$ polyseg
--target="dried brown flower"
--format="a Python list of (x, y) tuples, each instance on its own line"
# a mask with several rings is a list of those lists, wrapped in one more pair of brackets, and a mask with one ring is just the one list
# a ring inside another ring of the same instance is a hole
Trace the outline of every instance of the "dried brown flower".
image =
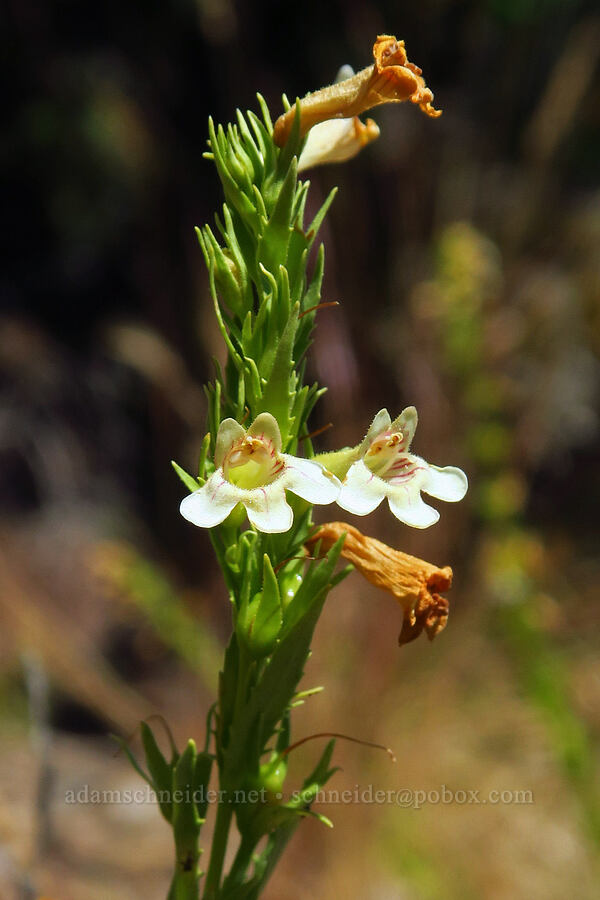
[(448, 600), (440, 594), (450, 589), (452, 582), (452, 571), (450, 567), (439, 568), (428, 562), (396, 550), (377, 540), (363, 534), (352, 525), (342, 522), (332, 522), (322, 525), (308, 543), (310, 549), (320, 540), (322, 550), (327, 551), (345, 531), (346, 536), (341, 555), (354, 565), (368, 581), (394, 595), (404, 610), (404, 620), (399, 638), (400, 646), (415, 639), (424, 630), (431, 641), (446, 626), (449, 610)]
[[(379, 35), (373, 47), (374, 64), (360, 71), (350, 78), (309, 94), (299, 102), (301, 118), (300, 131), (302, 137), (316, 124), (330, 119), (351, 118), (383, 103), (409, 101), (419, 106), (427, 116), (436, 117), (442, 114), (432, 106), (433, 94), (426, 85), (419, 67), (408, 61), (403, 40), (399, 41), (392, 35)], [(297, 108), (293, 107), (275, 121), (273, 137), (275, 143), (281, 147), (287, 142)]]
[(376, 123), (370, 118), (364, 123), (356, 116), (352, 118), (329, 120), (319, 123), (310, 130), (306, 143), (298, 161), (298, 173), (302, 172), (309, 168), (327, 163), (337, 163), (346, 161), (357, 155), (362, 148), (378, 138), (380, 130)]

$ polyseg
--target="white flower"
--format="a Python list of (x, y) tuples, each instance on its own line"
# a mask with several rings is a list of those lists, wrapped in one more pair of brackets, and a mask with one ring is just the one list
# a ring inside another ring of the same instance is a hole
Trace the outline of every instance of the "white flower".
[(368, 515), (386, 496), (391, 511), (400, 521), (418, 528), (426, 528), (438, 521), (440, 514), (421, 499), (421, 490), (438, 499), (452, 502), (461, 500), (468, 489), (467, 476), (460, 469), (453, 467), (439, 468), (410, 453), (409, 449), (417, 424), (417, 410), (408, 406), (393, 423), (386, 409), (381, 410), (376, 416), (365, 438), (357, 450), (361, 458), (354, 462), (348, 470), (337, 502), (344, 509), (357, 515)]
[(266, 412), (258, 415), (247, 431), (233, 419), (229, 418), (220, 423), (216, 440), (215, 461), (217, 469), (200, 489), (185, 497), (179, 509), (184, 518), (201, 527), (211, 528), (224, 521), (238, 503), (243, 504), (252, 525), (261, 532), (276, 533), (288, 531), (293, 523), (293, 512), (286, 500), (285, 490), (289, 490), (311, 503), (326, 504), (336, 501), (340, 488), (339, 480), (316, 462), (281, 453), (282, 442), (279, 427), (274, 417)]
[(368, 118), (365, 124), (356, 116), (352, 118), (332, 119), (316, 124), (309, 132), (298, 163), (298, 173), (320, 164), (343, 162), (350, 159), (359, 153), (362, 148), (377, 138), (380, 132), (379, 128), (373, 120)]

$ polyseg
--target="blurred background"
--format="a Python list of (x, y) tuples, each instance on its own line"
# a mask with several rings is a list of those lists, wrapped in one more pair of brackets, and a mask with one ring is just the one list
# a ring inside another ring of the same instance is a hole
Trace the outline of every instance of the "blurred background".
[[(367, 66), (377, 33), (405, 38), (410, 59), (422, 67), (444, 116), (432, 122), (408, 104), (375, 110), (382, 137), (352, 162), (309, 172), (313, 209), (336, 183), (341, 189), (326, 223), (326, 299), (342, 303), (320, 313), (310, 372), (330, 389), (314, 415), (314, 426), (335, 425), (316, 442), (319, 450), (357, 443), (377, 409), (416, 404), (421, 415), (414, 450), (433, 463), (464, 467), (472, 485), (465, 502), (444, 506), (440, 523), (426, 532), (410, 531), (382, 508), (367, 520), (325, 508), (319, 518), (346, 518), (374, 537), (455, 571), (449, 625), (435, 641), (396, 646), (402, 610), (355, 574), (329, 597), (304, 682), (326, 688), (295, 712), (294, 738), (329, 729), (392, 746), (399, 760), (353, 744), (339, 744), (333, 788), (430, 791), (531, 792), (532, 803), (321, 806), (336, 828), (304, 822), (265, 898), (360, 897), (364, 900), (564, 899), (597, 897), (600, 796), (597, 775), (600, 722), (599, 598), (600, 98), (597, 79), (600, 27), (596, 4), (565, 0), (424, 0), (418, 5), (379, 0), (303, 4), (217, 0), (101, 4), (8, 0), (3, 14), (5, 109), (1, 148), (4, 212), (0, 337), (0, 897), (80, 900), (165, 897), (171, 863), (170, 831), (152, 804), (66, 804), (66, 791), (142, 788), (108, 733), (126, 735), (137, 750), (136, 722), (147, 715), (164, 714), (178, 742), (201, 740), (229, 622), (228, 602), (205, 535), (177, 514), (183, 489), (170, 468), (171, 458), (194, 471), (207, 413), (202, 384), (211, 377), (211, 358), (222, 354), (193, 225), (209, 222), (222, 201), (214, 167), (204, 159), (208, 114), (225, 123), (262, 93), (276, 115), (284, 90), (291, 99), (332, 81), (340, 65)], [(322, 748), (310, 742), (294, 753), (288, 785), (293, 789)]]

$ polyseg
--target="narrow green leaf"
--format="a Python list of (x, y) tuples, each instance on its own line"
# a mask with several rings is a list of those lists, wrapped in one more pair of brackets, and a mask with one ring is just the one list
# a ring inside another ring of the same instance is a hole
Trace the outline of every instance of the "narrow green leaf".
[(241, 357), (231, 340), (230, 334), (225, 324), (223, 312), (219, 304), (217, 294), (213, 268), (209, 268), (209, 278), (210, 290), (213, 301), (213, 305), (219, 329), (221, 333), (229, 352), (228, 359), (236, 367), (238, 371), (242, 371), (243, 366)]
[(266, 129), (268, 130), (269, 134), (272, 134), (273, 129), (273, 125), (268, 107), (265, 100), (260, 93), (257, 93), (257, 98), (263, 117)]
[(204, 389), (208, 404), (208, 422), (211, 438), (211, 449), (214, 451), (216, 436), (221, 419), (221, 399), (223, 378), (218, 361), (213, 359), (216, 375), (215, 383), (206, 385)]
[(291, 741), (291, 718), (288, 710), (283, 717), (281, 723), (278, 733), (275, 750), (277, 754), (279, 754), (288, 747)]
[(303, 784), (303, 790), (307, 788), (314, 783), (323, 786), (326, 782), (337, 769), (336, 768), (330, 769), (330, 765), (333, 752), (335, 745), (335, 739), (328, 740), (328, 742), (318, 762), (311, 774), (306, 778)]
[(209, 431), (205, 436), (202, 442), (199, 459), (198, 472), (198, 481), (204, 482), (206, 478), (206, 461), (210, 446), (211, 436)]
[(190, 740), (173, 770), (172, 787), (172, 825), (175, 843), (178, 871), (197, 873), (197, 867), (199, 856), (198, 839), (202, 823), (194, 801), (194, 771), (196, 763), (196, 749), (194, 741)]
[(117, 735), (112, 734), (111, 737), (118, 743), (120, 748), (125, 754), (133, 768), (150, 787), (154, 788), (152, 779), (141, 767), (133, 755), (127, 743), (124, 739)]
[(278, 721), (289, 705), (302, 674), (309, 651), (313, 633), (326, 597), (326, 591), (322, 590), (314, 596), (303, 616), (279, 643), (275, 649), (258, 685), (253, 694), (251, 700), (262, 713), (263, 721), (262, 738), (263, 746), (269, 739)]
[(246, 385), (246, 395), (249, 400), (249, 404), (251, 408), (256, 408), (262, 395), (262, 383), (256, 363), (252, 357), (248, 356), (244, 358), (248, 379)]
[(319, 231), (325, 217), (337, 192), (338, 188), (334, 187), (331, 191), (314, 218), (307, 232), (307, 236), (309, 243), (309, 248), (313, 244)]
[(286, 264), (289, 243), (292, 230), (292, 217), (297, 178), (297, 161), (293, 159), (281, 186), (272, 213), (259, 241), (258, 254), (258, 260), (268, 269), (273, 272), (277, 271), (280, 265)]
[(298, 181), (297, 185), (292, 217), (292, 221), (295, 226), (301, 229), (303, 228), (304, 214), (310, 183), (309, 181)]
[(263, 196), (257, 185), (252, 185), (252, 193), (254, 198), (261, 222), (263, 232), (268, 220), (268, 214)]
[(253, 138), (247, 123), (241, 111), (242, 110), (236, 109), (236, 116), (239, 128), (244, 144), (244, 148), (251, 161), (254, 173), (253, 182), (260, 184), (264, 176), (264, 163), (256, 143)]
[(306, 238), (303, 231), (296, 225), (293, 229), (290, 239), (288, 250), (287, 268), (289, 277), (290, 287), (292, 298), (294, 302), (300, 302), (305, 288), (306, 280), (306, 270), (308, 258), (308, 246)]
[(197, 480), (190, 475), (172, 459), (171, 464), (174, 470), (181, 480), (191, 493), (192, 493), (198, 490), (200, 486)]
[(172, 802), (171, 791), (173, 778), (172, 773), (172, 767), (167, 761), (160, 750), (152, 731), (146, 722), (141, 722), (141, 735), (148, 768), (151, 776), (161, 812), (166, 821), (170, 823), (172, 819)]
[(311, 606), (313, 594), (318, 593), (327, 587), (332, 579), (334, 570), (342, 550), (344, 541), (343, 535), (330, 549), (325, 559), (319, 563), (310, 566), (300, 586), (291, 601), (286, 610), (281, 637), (281, 641), (294, 631), (297, 622), (301, 621), (306, 611)]
[(250, 173), (248, 169), (250, 161), (246, 154), (242, 154), (241, 149), (238, 145), (231, 125), (229, 125), (226, 134), (226, 147), (225, 151), (228, 169), (235, 181), (239, 192), (247, 196), (252, 191), (252, 181)]
[(278, 289), (278, 302), (277, 306), (278, 322), (278, 329), (280, 332), (284, 330), (290, 316), (290, 311), (291, 307), (289, 282), (287, 269), (283, 265), (278, 268), (276, 277)]
[[(263, 124), (253, 112), (249, 110), (247, 116), (255, 136), (258, 147), (264, 161), (265, 179), (274, 168), (275, 162), (275, 148), (270, 133), (268, 133)], [(262, 187), (263, 193), (265, 186), (264, 181)]]
[(269, 412), (276, 418), (281, 431), (283, 447), (287, 447), (290, 425), (290, 413), (292, 397), (290, 393), (290, 382), (293, 369), (293, 358), (294, 342), (298, 321), (299, 308), (296, 303), (291, 313), (284, 331), (278, 344), (272, 368), (269, 374), (267, 382), (263, 390), (263, 395), (257, 407), (257, 413), (264, 411)]
[[(253, 335), (253, 357), (261, 360), (261, 373), (263, 376), (267, 375), (276, 351), (276, 347), (273, 341), (269, 341), (259, 354), (258, 347), (263, 345), (261, 339), (269, 329), (268, 328), (272, 320), (272, 307), (273, 293), (265, 293), (254, 322)], [(266, 358), (268, 353), (271, 359)]]
[(268, 555), (264, 553), (263, 560), (263, 581), (262, 592), (260, 600), (248, 640), (249, 648), (254, 656), (261, 657), (268, 655), (276, 642), (282, 623), (282, 610), (278, 582)]
[(215, 133), (214, 124), (211, 117), (209, 123), (210, 146), (214, 156), (214, 161), (221, 180), (227, 201), (235, 208), (245, 223), (255, 232), (260, 232), (260, 227), (257, 212), (247, 196), (239, 186), (230, 171), (229, 166), (232, 162), (231, 156), (228, 152), (227, 140), (221, 125)]
[(197, 226), (196, 225), (194, 229), (200, 246), (205, 260), (206, 266), (209, 267), (210, 263), (210, 257), (208, 253), (208, 249), (203, 233), (202, 229)]
[(319, 304), (321, 297), (321, 290), (324, 272), (324, 245), (321, 244), (318, 251), (312, 276), (302, 304), (302, 309), (307, 310)]
[(225, 204), (223, 210), (224, 224), (219, 223), (218, 217), (215, 217), (220, 231), (227, 246), (237, 266), (241, 288), (245, 298), (246, 305), (249, 309), (252, 304), (252, 289), (248, 279), (248, 273), (256, 270), (254, 259), (256, 246), (254, 237), (244, 224), (242, 220), (235, 211), (231, 212)]
[(208, 790), (213, 762), (213, 756), (205, 751), (197, 754), (194, 768), (193, 779), (193, 789), (198, 815), (202, 821), (205, 819), (208, 806)]
[(250, 310), (248, 310), (243, 321), (241, 337), (242, 347), (245, 353), (247, 354), (250, 348), (251, 350), (253, 333), (252, 328), (252, 314)]
[(277, 172), (279, 177), (282, 177), (292, 163), (294, 157), (299, 158), (304, 141), (300, 136), (301, 110), (300, 103), (300, 99), (296, 98), (296, 111), (290, 133), (287, 141), (285, 145), (280, 151), (277, 163)]
[[(198, 228), (196, 231), (203, 249), (209, 270), (213, 272), (218, 293), (231, 311), (241, 318), (245, 307), (245, 299), (241, 281), (239, 277), (239, 270), (236, 263), (219, 244), (208, 225), (203, 236)], [(203, 237), (204, 245), (201, 239)]]

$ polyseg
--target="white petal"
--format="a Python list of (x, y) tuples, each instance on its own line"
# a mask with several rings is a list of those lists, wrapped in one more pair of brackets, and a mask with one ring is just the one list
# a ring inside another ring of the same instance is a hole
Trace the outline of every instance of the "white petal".
[(258, 415), (248, 430), (248, 434), (254, 437), (265, 439), (271, 442), (275, 451), (278, 452), (281, 450), (282, 442), (279, 426), (273, 415), (267, 412), (263, 412)]
[(390, 429), (391, 420), (387, 409), (381, 409), (376, 415), (368, 430), (367, 434), (363, 442), (366, 448), (382, 433)]
[(418, 416), (416, 407), (412, 406), (404, 409), (394, 422), (391, 423), (391, 431), (399, 431), (403, 434), (403, 439), (401, 443), (398, 447), (398, 451), (403, 450), (405, 451), (409, 449), (418, 423)]
[(316, 504), (328, 504), (334, 502), (338, 497), (341, 485), (338, 479), (331, 473), (315, 461), (303, 459), (283, 454), (285, 465), (284, 483), (286, 488), (307, 501)]
[(386, 492), (384, 483), (371, 472), (361, 459), (351, 466), (343, 483), (337, 502), (339, 506), (348, 511), (357, 515), (366, 515), (372, 512), (380, 503)]
[[(280, 533), (288, 531), (291, 527), (293, 522), (293, 512), (286, 500), (284, 487), (279, 483), (247, 492), (243, 502), (247, 512), (248, 518), (253, 526), (260, 531), (267, 533)], [(254, 496), (249, 497), (250, 493)]]
[(391, 512), (402, 522), (416, 528), (426, 528), (436, 523), (440, 516), (438, 511), (424, 503), (418, 490), (409, 494), (405, 489), (396, 488), (393, 493), (388, 493), (388, 501)]
[(463, 471), (455, 467), (450, 467), (440, 468), (429, 464), (427, 476), (422, 485), (422, 490), (431, 495), (439, 499), (450, 502), (456, 502), (461, 500), (465, 496), (468, 486), (468, 482), (467, 477)]
[(307, 136), (305, 144), (298, 161), (298, 172), (326, 162), (343, 161), (336, 158), (335, 151), (338, 145), (346, 143), (354, 138), (354, 129), (353, 120), (347, 118), (321, 122), (312, 127)]
[(313, 126), (309, 132), (298, 163), (298, 172), (316, 165), (345, 161), (357, 155), (364, 146), (378, 138), (381, 130), (372, 119), (367, 119), (364, 123), (355, 115), (351, 118), (326, 120)]
[(240, 497), (240, 490), (223, 478), (222, 470), (218, 469), (209, 479), (203, 487), (184, 498), (180, 506), (180, 512), (183, 517), (197, 526), (209, 528), (213, 527), (224, 521), (239, 501)]
[(341, 66), (337, 73), (335, 81), (338, 83), (344, 80), (346, 80), (354, 76), (355, 72), (351, 65), (346, 63)]
[(245, 431), (243, 427), (235, 420), (231, 418), (227, 418), (220, 423), (217, 434), (214, 460), (217, 467), (221, 467), (226, 454), (234, 443), (244, 437)]

